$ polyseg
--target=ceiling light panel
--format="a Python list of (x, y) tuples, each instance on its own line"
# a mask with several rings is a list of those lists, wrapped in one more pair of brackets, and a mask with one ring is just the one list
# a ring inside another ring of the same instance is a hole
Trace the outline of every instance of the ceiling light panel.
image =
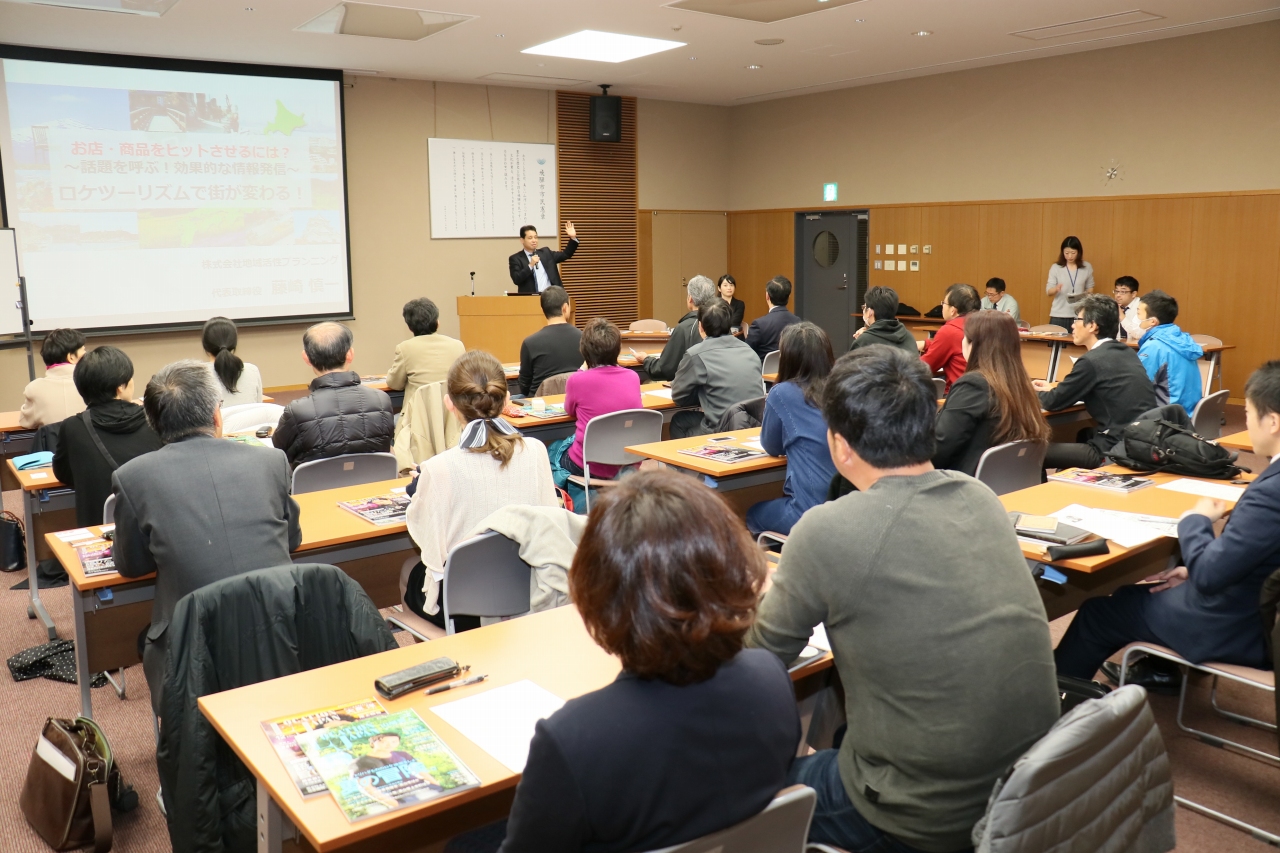
[(865, 0), (679, 0), (666, 6), (670, 8), (766, 23), (778, 21), (858, 3)]
[(378, 38), (414, 41), (420, 40), (469, 20), (475, 16), (462, 15), (364, 3), (344, 2), (333, 7), (296, 28), (303, 32), (360, 36)]
[(155, 17), (161, 16), (176, 4), (177, 0), (9, 0), (9, 2), (53, 6), (96, 11), (105, 11)]
[(521, 53), (565, 58), (618, 63), (684, 46), (682, 42), (589, 30), (586, 30), (526, 49)]

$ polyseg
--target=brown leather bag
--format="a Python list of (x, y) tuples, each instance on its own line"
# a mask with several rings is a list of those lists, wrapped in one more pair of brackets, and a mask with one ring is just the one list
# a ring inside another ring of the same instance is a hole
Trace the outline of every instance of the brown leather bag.
[(136, 793), (124, 786), (106, 737), (99, 726), (88, 718), (78, 717), (74, 720), (48, 718), (36, 746), (20, 797), (20, 807), (28, 822), (51, 847), (59, 851), (93, 845), (95, 853), (105, 853), (111, 849), (113, 832), (111, 806), (125, 800), (126, 810), (137, 803)]

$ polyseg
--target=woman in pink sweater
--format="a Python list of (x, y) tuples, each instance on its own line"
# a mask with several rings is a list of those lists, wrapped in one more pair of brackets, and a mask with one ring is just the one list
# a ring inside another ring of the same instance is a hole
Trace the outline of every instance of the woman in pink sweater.
[[(618, 327), (605, 318), (593, 318), (582, 331), (580, 350), (587, 369), (576, 372), (567, 381), (564, 405), (567, 414), (576, 418), (576, 429), (573, 442), (563, 459), (563, 467), (575, 475), (583, 475), (583, 440), (588, 422), (595, 417), (623, 410), (642, 407), (639, 377), (635, 371), (616, 365), (621, 345), (621, 335)], [(618, 466), (599, 464), (592, 466), (592, 478), (609, 479), (615, 477), (620, 470)]]

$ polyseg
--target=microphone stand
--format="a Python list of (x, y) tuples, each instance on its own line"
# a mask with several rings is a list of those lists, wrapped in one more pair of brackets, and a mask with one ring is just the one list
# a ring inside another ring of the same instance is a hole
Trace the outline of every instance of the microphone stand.
[(26, 343), (29, 376), (31, 381), (35, 381), (34, 348), (31, 330), (32, 321), (29, 316), (27, 291), (25, 277), (20, 275), (18, 283), (20, 294), (20, 300), (19, 304)]

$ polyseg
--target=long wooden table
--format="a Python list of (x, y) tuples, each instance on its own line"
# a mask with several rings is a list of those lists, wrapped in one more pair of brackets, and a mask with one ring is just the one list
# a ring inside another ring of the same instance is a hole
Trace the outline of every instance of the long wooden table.
[[(503, 416), (506, 421), (520, 430), (525, 435), (536, 438), (546, 444), (572, 434), (576, 426), (576, 419), (566, 414), (547, 418), (538, 418), (530, 416), (515, 417)], [(665, 422), (669, 422), (675, 411), (679, 409), (669, 395), (657, 396), (649, 392), (670, 390), (662, 383), (649, 383), (641, 385), (642, 397), (642, 404), (644, 408), (663, 412)], [(565, 395), (550, 395), (542, 398), (549, 405), (563, 405)]]
[(75, 492), (57, 480), (50, 468), (22, 471), (17, 470), (12, 457), (5, 460), (6, 477), (22, 489), (24, 526), (26, 533), (26, 554), (29, 585), (28, 617), (40, 620), (50, 640), (57, 639), (56, 627), (41, 599), (38, 585), (37, 568), (39, 561), (49, 553), (39, 545), (41, 533), (68, 529), (75, 526)]
[[(325, 563), (337, 565), (359, 582), (379, 608), (400, 603), (399, 576), (406, 554), (414, 549), (404, 523), (378, 527), (339, 507), (338, 502), (385, 494), (408, 483), (408, 478), (314, 492), (295, 496), (300, 508), (302, 542), (292, 556), (297, 563)], [(137, 635), (151, 622), (151, 606), (155, 592), (154, 574), (130, 580), (113, 571), (86, 577), (74, 546), (50, 532), (45, 537), (51, 551), (70, 576), (73, 601), (76, 661), (82, 716), (92, 717), (91, 673), (116, 670), (139, 662), (136, 645)], [(103, 528), (90, 527), (89, 531), (98, 536)]]
[(1217, 444), (1231, 450), (1235, 450), (1253, 453), (1253, 445), (1247, 430), (1222, 437), (1217, 440)]
[[(612, 683), (621, 669), (618, 661), (601, 650), (588, 636), (577, 610), (571, 605), (404, 648), (201, 698), (200, 710), (256, 777), (261, 853), (277, 853), (294, 826), (315, 851), (381, 851), (429, 847), (467, 829), (506, 816), (521, 774), (510, 770), (430, 711), (433, 706), (527, 679), (567, 701)], [(479, 788), (354, 823), (348, 822), (328, 795), (303, 800), (262, 731), (260, 722), (374, 696), (374, 678), (444, 655), (471, 666), (471, 673), (489, 675), (487, 682), (427, 697), (421, 689), (394, 701), (381, 700), (390, 712), (415, 709), (481, 781)], [(823, 685), (833, 662), (829, 652), (791, 673), (800, 697)]]

